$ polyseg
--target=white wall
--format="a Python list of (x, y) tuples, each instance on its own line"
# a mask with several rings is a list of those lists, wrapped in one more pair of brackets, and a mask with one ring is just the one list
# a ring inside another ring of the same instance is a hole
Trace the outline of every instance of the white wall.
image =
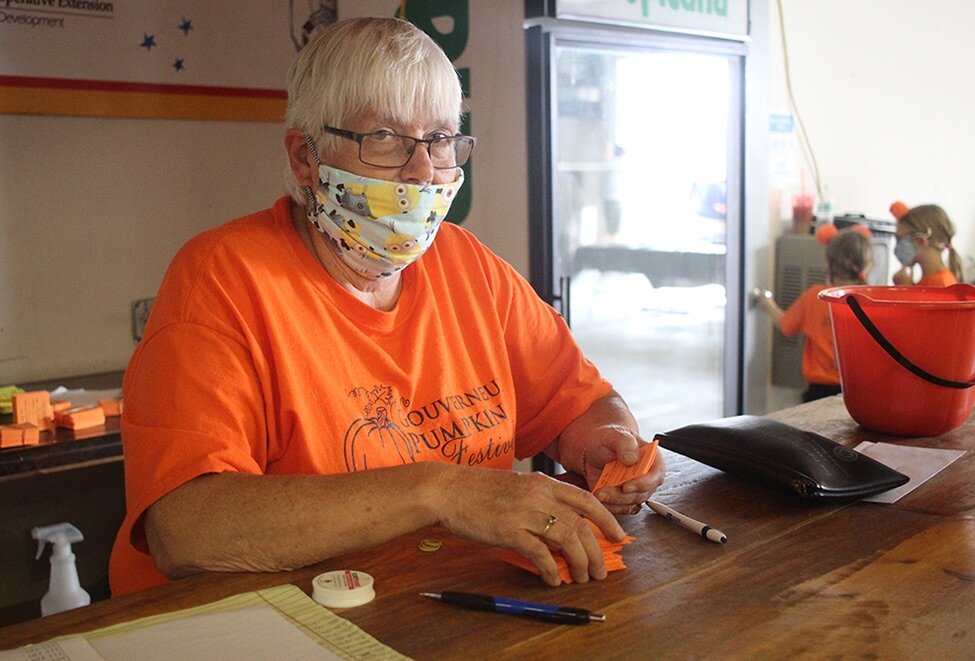
[(0, 384), (124, 369), (133, 348), (129, 307), (133, 299), (154, 296), (170, 258), (185, 239), (221, 221), (269, 205), (282, 191), (284, 161), (281, 124), (0, 115)]
[[(910, 2), (906, 0), (782, 0), (794, 93), (818, 162), (822, 182), (830, 187), (839, 213), (858, 212), (873, 218), (892, 219), (887, 207), (898, 198), (912, 206), (932, 202), (944, 207), (957, 227), (955, 247), (964, 254), (975, 254), (975, 188), (971, 184), (975, 146), (975, 123), (970, 119), (975, 102), (975, 74), (972, 29), (975, 24), (975, 4), (967, 0), (939, 0), (935, 2)], [(790, 113), (787, 99), (776, 0), (770, 0), (771, 112)]]

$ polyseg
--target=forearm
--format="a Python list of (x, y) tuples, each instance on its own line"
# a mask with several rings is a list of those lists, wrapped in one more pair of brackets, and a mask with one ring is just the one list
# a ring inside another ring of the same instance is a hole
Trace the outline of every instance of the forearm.
[(338, 475), (275, 475), (259, 476), (234, 473), (211, 474), (196, 478), (163, 497), (147, 511), (145, 522), (146, 536), (154, 559), (162, 571), (172, 578), (202, 571), (274, 571), (292, 569), (361, 548), (373, 546), (438, 521), (436, 492), (443, 471), (452, 467), (432, 462), (407, 466)]

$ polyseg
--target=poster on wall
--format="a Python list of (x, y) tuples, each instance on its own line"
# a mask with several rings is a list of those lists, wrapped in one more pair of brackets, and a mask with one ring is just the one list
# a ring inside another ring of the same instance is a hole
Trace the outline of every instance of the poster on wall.
[(246, 3), (235, 0), (0, 0), (0, 113), (116, 117), (281, 121), (286, 103), (285, 81), (288, 67), (295, 54), (316, 28), (336, 21), (336, 0), (272, 0)]

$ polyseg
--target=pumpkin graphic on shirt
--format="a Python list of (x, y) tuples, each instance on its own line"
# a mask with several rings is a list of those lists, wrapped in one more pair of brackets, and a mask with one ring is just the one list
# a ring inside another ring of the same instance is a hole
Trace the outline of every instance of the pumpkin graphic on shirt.
[(414, 449), (412, 444), (391, 416), (391, 410), (397, 403), (389, 386), (375, 386), (371, 389), (357, 388), (348, 394), (354, 397), (362, 397), (366, 399), (363, 409), (363, 416), (353, 421), (347, 430), (343, 442), (346, 470), (350, 472), (366, 470), (372, 468), (390, 465), (393, 457), (397, 457), (402, 464), (414, 463)]

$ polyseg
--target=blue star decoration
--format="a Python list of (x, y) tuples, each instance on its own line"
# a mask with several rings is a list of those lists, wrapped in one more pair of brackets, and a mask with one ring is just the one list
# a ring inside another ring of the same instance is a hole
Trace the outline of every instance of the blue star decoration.
[(183, 65), (184, 59), (182, 58), (176, 58), (173, 64), (173, 67), (176, 72), (178, 72), (184, 69), (184, 63)]
[(144, 32), (143, 41), (140, 45), (140, 47), (146, 48), (147, 51), (151, 50), (152, 47), (156, 46), (155, 39), (154, 35), (149, 35)]
[(184, 16), (178, 28), (183, 31), (185, 36), (188, 36), (189, 31), (193, 28), (191, 19), (186, 19)]

